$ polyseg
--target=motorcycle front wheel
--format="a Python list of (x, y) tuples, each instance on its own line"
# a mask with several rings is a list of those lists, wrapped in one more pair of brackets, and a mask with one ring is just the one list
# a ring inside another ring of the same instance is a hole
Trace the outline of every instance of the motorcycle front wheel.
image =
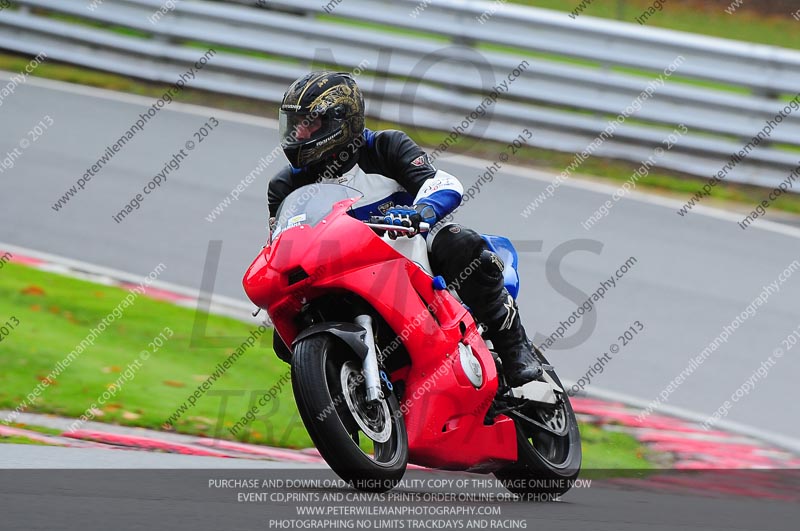
[(408, 462), (408, 441), (403, 417), (396, 398), (391, 392), (383, 391), (389, 395), (376, 404), (367, 404), (364, 379), (361, 372), (362, 361), (345, 346), (327, 334), (320, 334), (303, 339), (296, 344), (292, 358), (292, 383), (294, 396), (303, 422), (314, 444), (330, 467), (343, 479), (360, 491), (385, 492), (396, 486), (403, 476)]

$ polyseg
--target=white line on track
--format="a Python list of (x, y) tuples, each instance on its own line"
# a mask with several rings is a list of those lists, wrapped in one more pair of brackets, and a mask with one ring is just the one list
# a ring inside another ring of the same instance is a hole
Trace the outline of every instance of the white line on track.
[[(156, 98), (120, 92), (99, 88), (36, 77), (28, 77), (26, 82), (19, 86), (29, 85), (89, 97), (130, 104), (139, 106), (150, 107), (155, 102)], [(215, 117), (222, 118), (226, 120), (243, 124), (268, 128), (278, 130), (278, 121), (274, 119), (199, 105), (183, 103), (173, 101), (161, 110), (208, 117), (208, 113), (213, 111)], [(14, 73), (0, 70), (0, 79), (9, 80)]]
[[(641, 202), (667, 208), (676, 211), (686, 204), (678, 200), (632, 190), (625, 199), (631, 199)], [(578, 179), (564, 181), (561, 186), (581, 189), (605, 195), (612, 195), (619, 190), (619, 186)], [(514, 165), (504, 165), (502, 170), (520, 177), (550, 183), (554, 180), (554, 175), (543, 171)], [(758, 219), (751, 227), (778, 233), (800, 239), (800, 228), (766, 220)], [(691, 210), (690, 215), (698, 214), (726, 221), (740, 222), (742, 215), (711, 207), (698, 205)], [(463, 155), (452, 155), (448, 160), (479, 169), (484, 169), (493, 162), (487, 160)]]

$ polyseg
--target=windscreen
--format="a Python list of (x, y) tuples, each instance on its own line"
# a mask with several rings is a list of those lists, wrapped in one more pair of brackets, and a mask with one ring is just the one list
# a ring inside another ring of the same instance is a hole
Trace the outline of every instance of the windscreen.
[(286, 229), (301, 225), (307, 225), (314, 226), (331, 212), (334, 204), (344, 200), (354, 198), (359, 199), (364, 195), (357, 190), (340, 184), (329, 184), (315, 183), (297, 189), (284, 199), (277, 212), (276, 219), (271, 238), (273, 240)]

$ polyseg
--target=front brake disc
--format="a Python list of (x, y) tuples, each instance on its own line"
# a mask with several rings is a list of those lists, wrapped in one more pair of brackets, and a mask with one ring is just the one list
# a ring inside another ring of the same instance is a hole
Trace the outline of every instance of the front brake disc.
[(391, 416), (387, 400), (383, 399), (376, 404), (367, 405), (365, 395), (365, 389), (361, 372), (353, 361), (348, 361), (343, 364), (341, 371), (341, 383), (344, 399), (353, 418), (365, 435), (375, 442), (384, 443), (390, 439), (392, 429)]

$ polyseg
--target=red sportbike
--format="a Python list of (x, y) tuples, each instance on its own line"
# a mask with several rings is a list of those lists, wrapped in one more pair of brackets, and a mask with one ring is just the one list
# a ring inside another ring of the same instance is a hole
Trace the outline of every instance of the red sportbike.
[[(268, 243), (247, 271), (243, 282), (246, 293), (257, 306), (266, 310), (284, 344), (292, 346), (283, 358), (291, 362), (293, 392), (305, 427), (324, 459), (337, 474), (361, 490), (386, 491), (401, 480), (408, 462), (437, 469), (493, 473), (513, 492), (521, 494), (561, 494), (570, 488), (581, 467), (581, 446), (577, 422), (568, 397), (553, 369), (537, 351), (546, 369), (541, 379), (513, 389), (504, 384), (499, 357), (482, 335), (483, 329), (441, 277), (432, 277), (423, 236), (389, 238), (414, 229), (384, 225), (379, 217), (365, 223), (348, 214), (362, 196), (357, 190), (337, 184), (312, 184), (294, 191), (282, 203)], [(512, 295), (516, 293), (516, 254), (506, 238), (484, 237), (505, 262)]]

